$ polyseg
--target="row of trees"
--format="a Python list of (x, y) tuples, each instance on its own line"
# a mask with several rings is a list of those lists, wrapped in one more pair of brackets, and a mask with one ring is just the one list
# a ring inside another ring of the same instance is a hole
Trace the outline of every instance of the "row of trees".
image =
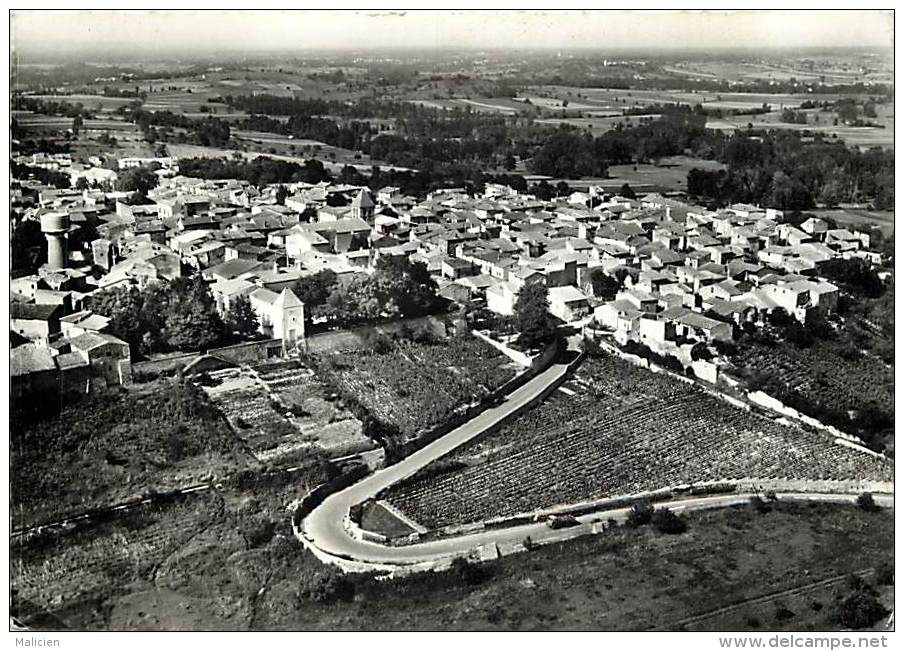
[(208, 179), (235, 179), (244, 180), (260, 187), (268, 184), (291, 183), (301, 182), (314, 183), (331, 180), (331, 176), (320, 161), (312, 159), (300, 164), (289, 161), (259, 156), (250, 161), (238, 156), (230, 159), (210, 158), (192, 158), (180, 159), (179, 164), (180, 172), (187, 176)]
[(89, 306), (93, 311), (111, 319), (109, 332), (129, 343), (133, 357), (146, 356), (152, 353), (179, 350), (201, 350), (256, 336), (258, 321), (247, 297), (232, 302), (230, 310), (224, 318), (220, 317), (208, 287), (199, 275), (192, 278), (178, 278), (169, 283), (152, 284), (142, 289), (120, 286), (98, 292), (90, 297)]
[(194, 119), (167, 110), (157, 111), (148, 111), (141, 108), (140, 103), (132, 103), (117, 109), (117, 112), (136, 124), (149, 142), (170, 139), (176, 129), (186, 134), (184, 139), (203, 146), (224, 147), (229, 142), (231, 135), (229, 123), (223, 120), (209, 116), (203, 119)]

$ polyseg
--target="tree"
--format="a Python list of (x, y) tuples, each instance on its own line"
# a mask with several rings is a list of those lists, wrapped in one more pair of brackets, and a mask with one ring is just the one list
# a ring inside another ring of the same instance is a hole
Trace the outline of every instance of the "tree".
[(545, 285), (541, 283), (532, 283), (522, 287), (514, 306), (514, 323), (516, 328), (520, 333), (517, 343), (527, 348), (539, 348), (551, 342), (556, 337), (556, 324), (553, 318), (549, 313), (548, 291)]
[(489, 572), (482, 566), (471, 562), (465, 558), (458, 557), (453, 560), (450, 569), (451, 573), (462, 583), (469, 586), (476, 585), (486, 580), (489, 576)]
[(249, 338), (257, 335), (259, 324), (259, 320), (251, 305), (249, 297), (243, 295), (234, 300), (231, 304), (225, 319), (225, 325), (229, 331), (243, 338)]
[(78, 178), (75, 185), (75, 189), (80, 190), (78, 191), (83, 191), (89, 188), (89, 183), (86, 177), (83, 176)]
[(652, 515), (651, 522), (656, 529), (661, 533), (670, 534), (679, 534), (684, 533), (687, 529), (687, 525), (684, 519), (667, 508), (657, 508)]
[(867, 512), (873, 512), (878, 510), (878, 508), (871, 493), (865, 492), (858, 496), (856, 503), (858, 507)]
[(124, 171), (119, 177), (116, 182), (116, 190), (124, 192), (137, 192), (139, 195), (146, 196), (149, 191), (157, 186), (158, 178), (156, 174), (148, 167), (136, 167)]
[(144, 296), (137, 288), (131, 287), (118, 286), (110, 289), (101, 290), (90, 297), (88, 303), (90, 309), (96, 313), (111, 319), (108, 329), (110, 333), (126, 342), (130, 345), (131, 354), (136, 357), (142, 354), (142, 341), (147, 329), (142, 317), (144, 305)]
[(615, 278), (606, 274), (600, 268), (594, 268), (590, 274), (590, 282), (594, 296), (610, 301), (614, 299), (622, 284)]
[(654, 509), (652, 505), (643, 503), (633, 505), (626, 519), (626, 523), (629, 527), (636, 528), (643, 525), (649, 524), (652, 520), (654, 512)]
[(691, 348), (691, 359), (694, 361), (712, 361), (713, 356), (705, 342), (699, 342)]
[(305, 304), (306, 310), (322, 304), (326, 302), (337, 282), (337, 276), (332, 270), (326, 269), (309, 276), (305, 276), (296, 283), (292, 289), (296, 296)]
[(276, 205), (284, 205), (289, 193), (285, 186), (279, 185), (277, 188), (275, 195)]
[(636, 194), (627, 182), (622, 185), (618, 195), (631, 200), (636, 199)]
[(216, 309), (208, 288), (199, 275), (192, 279), (178, 278), (171, 284), (172, 290), (165, 314), (165, 329), (167, 345), (177, 350), (204, 350), (221, 339), (224, 328)]

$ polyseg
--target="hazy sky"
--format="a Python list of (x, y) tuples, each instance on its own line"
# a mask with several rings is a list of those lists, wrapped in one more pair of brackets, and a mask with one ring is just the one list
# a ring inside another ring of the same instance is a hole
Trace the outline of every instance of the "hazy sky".
[(653, 12), (643, 11), (414, 11), (390, 12), (366, 11), (292, 11), (14, 12), (12, 19), (12, 46), (22, 54), (36, 55), (79, 51), (184, 54), (223, 51), (396, 48), (400, 47), (485, 48), (626, 48), (689, 47), (694, 49), (732, 47), (891, 46), (893, 35), (892, 12), (814, 11)]

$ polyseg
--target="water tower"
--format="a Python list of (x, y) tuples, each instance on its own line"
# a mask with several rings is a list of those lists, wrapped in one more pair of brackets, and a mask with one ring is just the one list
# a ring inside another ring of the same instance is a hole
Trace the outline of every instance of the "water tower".
[(46, 213), (40, 216), (41, 230), (48, 242), (48, 268), (53, 269), (61, 269), (66, 268), (68, 261), (67, 239), (70, 226), (70, 219), (67, 213)]

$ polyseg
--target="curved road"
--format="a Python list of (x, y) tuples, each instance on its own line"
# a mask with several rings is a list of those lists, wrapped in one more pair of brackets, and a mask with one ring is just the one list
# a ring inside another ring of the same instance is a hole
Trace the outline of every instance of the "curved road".
[[(476, 417), (390, 467), (379, 470), (351, 486), (329, 496), (302, 521), (296, 534), (304, 545), (325, 562), (330, 562), (351, 570), (366, 571), (370, 570), (429, 569), (458, 556), (467, 555), (484, 545), (515, 546), (529, 536), (534, 543), (557, 542), (590, 533), (593, 521), (610, 519), (624, 520), (630, 509), (626, 507), (599, 511), (580, 516), (581, 525), (565, 529), (552, 530), (542, 522), (479, 531), (475, 533), (395, 547), (353, 538), (344, 526), (350, 507), (373, 497), (386, 488), (412, 475), (423, 467), (471, 440), (553, 387), (568, 374), (568, 363), (556, 363), (507, 396), (504, 402), (481, 413)], [(721, 507), (746, 503), (752, 494), (724, 494), (671, 499), (655, 503), (679, 512)], [(856, 498), (850, 495), (811, 493), (780, 493), (779, 498), (833, 502), (853, 502)], [(874, 495), (879, 506), (893, 507), (893, 495)]]
[(412, 475), (423, 467), (469, 441), (537, 398), (566, 377), (570, 364), (558, 362), (536, 376), (507, 396), (502, 403), (486, 410), (464, 424), (393, 465), (379, 470), (353, 485), (328, 497), (302, 521), (300, 535), (305, 543), (328, 555), (359, 560), (367, 563), (408, 564), (435, 559), (437, 555), (461, 552), (462, 537), (404, 547), (388, 547), (380, 544), (361, 541), (352, 538), (342, 525), (350, 507), (371, 498), (382, 490)]

